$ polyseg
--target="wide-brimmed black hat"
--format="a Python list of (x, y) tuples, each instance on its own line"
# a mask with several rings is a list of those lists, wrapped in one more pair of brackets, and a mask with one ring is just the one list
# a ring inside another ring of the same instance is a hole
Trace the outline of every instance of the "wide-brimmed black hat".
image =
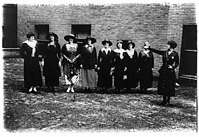
[(127, 41), (129, 42), (127, 43), (129, 47), (129, 43), (130, 44), (134, 45), (132, 46), (135, 47), (135, 43), (134, 42), (130, 40), (131, 41)]
[(85, 42), (86, 44), (88, 40), (91, 40), (92, 45), (94, 43), (96, 43), (96, 39), (92, 37), (88, 36), (90, 37), (86, 37)]
[(70, 41), (68, 40), (71, 39), (76, 40), (75, 36), (73, 34), (69, 34), (69, 35), (64, 36), (64, 38), (66, 41)]
[(50, 40), (50, 36), (54, 36), (56, 42), (57, 40), (58, 42), (58, 35), (52, 32), (51, 31), (48, 35), (47, 33), (46, 39), (49, 40)]
[(102, 41), (102, 44), (105, 45), (105, 43), (109, 43), (109, 47), (110, 45), (111, 47), (112, 43), (109, 39), (106, 39)]

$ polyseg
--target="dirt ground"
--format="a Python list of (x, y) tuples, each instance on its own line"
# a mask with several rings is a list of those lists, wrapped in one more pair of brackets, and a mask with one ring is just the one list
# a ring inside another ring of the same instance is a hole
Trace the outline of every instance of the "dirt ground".
[(156, 93), (157, 81), (154, 81), (153, 86), (147, 94), (140, 93), (138, 89), (135, 89), (131, 92), (115, 93), (114, 89), (107, 90), (107, 93), (99, 93), (99, 88), (89, 93), (84, 92), (82, 89), (77, 87), (75, 93), (65, 93), (66, 88), (63, 77), (60, 77), (60, 86), (56, 88), (56, 92), (54, 93), (46, 92), (44, 87), (39, 88), (39, 93), (35, 94), (31, 93), (26, 93), (23, 88), (23, 60), (20, 58), (8, 58), (4, 60), (4, 128), (10, 132), (14, 132), (34, 130), (45, 131), (53, 130), (72, 131), (72, 130), (79, 131), (134, 131), (132, 132), (141, 131), (190, 131), (197, 132), (197, 91), (196, 87), (186, 86), (181, 85), (178, 89), (177, 87), (176, 96), (171, 99), (171, 105), (167, 107), (158, 105), (162, 98)]

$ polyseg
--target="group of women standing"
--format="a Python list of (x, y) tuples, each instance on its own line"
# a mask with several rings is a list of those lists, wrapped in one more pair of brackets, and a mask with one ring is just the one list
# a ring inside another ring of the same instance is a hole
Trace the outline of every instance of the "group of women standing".
[(120, 39), (117, 42), (115, 51), (111, 49), (112, 43), (110, 40), (106, 39), (102, 41), (103, 48), (101, 48), (98, 54), (94, 45), (96, 39), (92, 37), (87, 37), (84, 42), (82, 48), (79, 47), (73, 34), (67, 35), (63, 38), (67, 41), (61, 48), (58, 40), (58, 36), (54, 33), (50, 33), (47, 35), (48, 43), (46, 44), (44, 52), (41, 55), (38, 51), (37, 41), (34, 38), (33, 32), (26, 35), (28, 39), (23, 43), (21, 49), (22, 56), (24, 59), (24, 86), (29, 89), (28, 92), (37, 92), (36, 86), (41, 86), (42, 82), (40, 65), (43, 66), (43, 74), (45, 77), (45, 83), (48, 91), (54, 91), (54, 86), (59, 86), (59, 78), (61, 75), (60, 67), (63, 66), (63, 69), (65, 80), (67, 87), (66, 92), (74, 92), (74, 85), (79, 84), (87, 91), (94, 88), (99, 87), (104, 91), (112, 87), (112, 76), (114, 76), (114, 86), (119, 93), (121, 89), (130, 90), (138, 86), (138, 81), (140, 81), (140, 90), (144, 92), (152, 86), (153, 77), (152, 72), (154, 65), (154, 60), (152, 52), (159, 54), (163, 56), (163, 64), (159, 72), (160, 72), (158, 88), (158, 93), (163, 95), (163, 100), (160, 104), (164, 105), (169, 104), (170, 97), (175, 95), (175, 73), (174, 69), (179, 65), (178, 53), (173, 50), (177, 45), (174, 41), (170, 41), (167, 43), (168, 47), (168, 51), (161, 51), (150, 48), (150, 43), (145, 42), (143, 46), (143, 50), (138, 54), (134, 48), (136, 44), (132, 41), (129, 41), (127, 45), (127, 50), (123, 49), (123, 43)]

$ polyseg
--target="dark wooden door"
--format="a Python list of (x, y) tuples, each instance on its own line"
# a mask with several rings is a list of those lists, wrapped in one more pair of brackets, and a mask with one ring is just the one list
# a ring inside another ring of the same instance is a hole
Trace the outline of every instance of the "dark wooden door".
[(197, 26), (195, 25), (183, 25), (182, 45), (181, 49), (181, 53), (180, 70), (180, 76), (184, 76), (189, 77), (196, 78), (197, 74)]
[(3, 42), (2, 40), (3, 44), (3, 48), (15, 48), (19, 47), (17, 45), (17, 5), (15, 4), (7, 4), (3, 5), (3, 25), (2, 29), (3, 33)]

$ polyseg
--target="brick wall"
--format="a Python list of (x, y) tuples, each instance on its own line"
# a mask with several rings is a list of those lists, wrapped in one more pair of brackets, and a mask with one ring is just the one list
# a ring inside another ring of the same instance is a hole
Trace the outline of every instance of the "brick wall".
[[(35, 24), (49, 24), (50, 31), (57, 33), (59, 37), (59, 41), (62, 46), (64, 43), (64, 36), (71, 33), (71, 24), (91, 24), (91, 35), (97, 39), (96, 48), (97, 46), (97, 52), (102, 46), (101, 41), (106, 38), (110, 38), (113, 43), (112, 47), (114, 50), (117, 39), (129, 40), (133, 40), (136, 45), (136, 49), (139, 53), (141, 47), (145, 41), (149, 41), (152, 47), (159, 49), (164, 49), (166, 44), (168, 40), (173, 39), (179, 44), (177, 50), (180, 51), (181, 40), (182, 36), (182, 27), (183, 23), (195, 22), (195, 9), (193, 4), (175, 5), (151, 4), (116, 4), (114, 5), (106, 5), (108, 6), (100, 5), (18, 5), (18, 44), (19, 44), (26, 39), (25, 36), (27, 32), (31, 31), (35, 32)], [(154, 75), (158, 75), (157, 71), (162, 63), (161, 56), (154, 54), (155, 58), (155, 68)]]

